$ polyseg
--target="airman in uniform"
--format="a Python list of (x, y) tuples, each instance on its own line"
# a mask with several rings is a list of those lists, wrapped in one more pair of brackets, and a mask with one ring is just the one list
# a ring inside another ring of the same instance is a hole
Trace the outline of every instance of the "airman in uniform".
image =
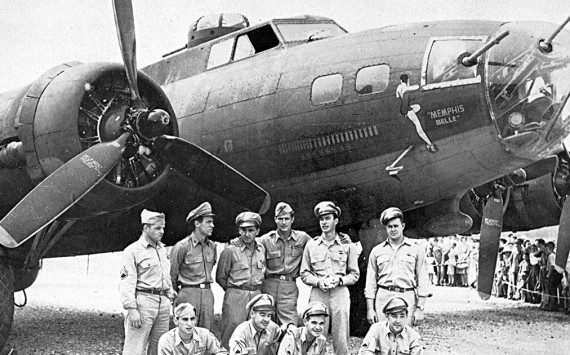
[(196, 326), (197, 318), (197, 313), (195, 308), (189, 303), (180, 303), (174, 310), (174, 323), (177, 326), (161, 336), (158, 346), (159, 355), (192, 355), (228, 354), (227, 350), (223, 348), (217, 338), (207, 329)]
[(252, 212), (242, 212), (236, 218), (236, 225), (238, 226), (240, 245), (229, 244), (221, 253), (216, 274), (216, 281), (225, 291), (222, 309), (222, 327), (221, 340), (224, 347), (228, 348), (229, 340), (236, 327), (241, 323), (247, 320), (248, 313), (242, 305), (246, 304), (254, 297), (261, 293), (260, 288), (266, 269), (265, 248), (256, 240), (261, 223), (261, 218), (259, 214)]
[(212, 235), (214, 226), (214, 217), (210, 203), (205, 202), (189, 213), (186, 221), (190, 224), (192, 231), (188, 237), (181, 240), (173, 247), (170, 254), (171, 264), (171, 277), (173, 285), (180, 287), (175, 304), (190, 302), (196, 305), (197, 315), (197, 325), (211, 330), (214, 314), (214, 298), (211, 286), (213, 281), (212, 270), (217, 260), (216, 244), (208, 239)]
[[(350, 311), (350, 295), (347, 286), (355, 284), (359, 277), (358, 258), (358, 253), (353, 244), (344, 244), (335, 229), (342, 210), (332, 202), (325, 201), (316, 205), (314, 212), (319, 221), (322, 232), (320, 236), (309, 241), (305, 248), (301, 265), (301, 278), (304, 283), (312, 287), (310, 295), (310, 302), (322, 301), (330, 310), (330, 321), (332, 325), (333, 346), (336, 354), (341, 355), (348, 354), (349, 325)], [(329, 330), (329, 317), (325, 324), (325, 332)]]
[(259, 294), (251, 299), (247, 304), (245, 308), (249, 319), (238, 325), (230, 338), (229, 343), (230, 355), (254, 354), (261, 355), (271, 355), (276, 354), (280, 339), (287, 329), (296, 330), (296, 328), (290, 324), (285, 324), (280, 327), (271, 320), (274, 310), (275, 301), (271, 295), (263, 294)]
[(405, 299), (410, 308), (408, 313), (413, 323), (424, 319), (424, 307), (429, 290), (429, 281), (424, 248), (419, 246), (405, 238), (403, 232), (405, 225), (402, 210), (392, 207), (387, 209), (381, 214), (380, 221), (386, 228), (388, 236), (387, 240), (379, 244), (372, 249), (369, 258), (366, 277), (365, 291), (364, 291), (367, 304), (367, 320), (372, 324), (385, 319), (384, 314), (379, 312), (390, 297), (399, 296)]
[(265, 277), (262, 284), (262, 292), (272, 295), (276, 302), (275, 309), (277, 324), (285, 324), (292, 323), (296, 325), (299, 323), (297, 311), (297, 300), (299, 296), (299, 291), (296, 283), (296, 279), (299, 275), (300, 266), (303, 253), (306, 244), (311, 238), (308, 234), (302, 231), (298, 231), (291, 228), (294, 221), (294, 212), (290, 205), (281, 201), (276, 207), (274, 220), (277, 226), (276, 230), (267, 233), (259, 238), (259, 243), (265, 246), (267, 262), (267, 269)]
[(324, 355), (326, 352), (326, 337), (323, 335), (326, 318), (329, 316), (327, 308), (325, 304), (321, 302), (315, 302), (309, 304), (302, 317), (304, 326), (284, 335), (279, 347), (278, 355)]
[(367, 355), (384, 354), (397, 355), (406, 354), (415, 355), (420, 354), (423, 347), (418, 333), (408, 325), (408, 304), (404, 298), (396, 296), (389, 299), (384, 306), (382, 310), (388, 321), (383, 322), (379, 322), (372, 324), (365, 337), (358, 353), (360, 355)]
[(175, 298), (176, 294), (172, 286), (170, 275), (170, 264), (165, 247), (161, 242), (165, 225), (165, 215), (161, 213), (143, 210), (141, 214), (142, 232), (140, 238), (125, 249), (122, 256), (122, 262), (121, 279), (119, 285), (120, 296), (123, 307), (128, 312), (125, 321), (125, 339), (123, 354), (157, 354), (157, 347), (160, 336), (168, 331), (169, 325), (170, 300)]

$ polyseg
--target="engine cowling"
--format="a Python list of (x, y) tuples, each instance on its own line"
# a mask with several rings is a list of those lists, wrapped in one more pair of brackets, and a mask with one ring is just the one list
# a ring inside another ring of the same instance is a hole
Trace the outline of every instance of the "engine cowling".
[[(51, 69), (33, 83), (22, 98), (14, 122), (19, 140), (23, 143), (26, 160), (25, 169), (33, 183), (37, 183), (82, 151), (98, 143), (115, 140), (121, 133), (121, 120), (117, 119), (130, 108), (130, 92), (123, 65), (111, 63), (69, 63)], [(139, 204), (157, 194), (165, 186), (170, 167), (146, 155), (131, 151), (110, 174), (67, 213), (85, 216), (126, 209)], [(165, 94), (160, 87), (142, 72), (138, 72), (138, 83), (142, 102), (150, 109), (160, 108), (168, 112), (174, 118), (174, 112)], [(165, 126), (163, 134), (178, 135), (177, 121), (173, 119)]]

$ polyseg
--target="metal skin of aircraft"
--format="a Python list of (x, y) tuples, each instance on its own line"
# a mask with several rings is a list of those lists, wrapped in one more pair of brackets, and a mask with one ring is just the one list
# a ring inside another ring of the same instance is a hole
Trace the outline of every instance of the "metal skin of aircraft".
[[(235, 236), (234, 217), (245, 209), (266, 213), (276, 202), (287, 201), (296, 210), (294, 227), (318, 234), (313, 208), (320, 200), (332, 200), (341, 207), (340, 226), (353, 232), (351, 237), (362, 242), (361, 271), (365, 272), (368, 253), (383, 237), (377, 218), (383, 209), (396, 205), (406, 212), (406, 235), (416, 238), (481, 231), (480, 294), (489, 297), (500, 231), (533, 229), (560, 223), (557, 266), (567, 259), (569, 245), (567, 209), (562, 209), (568, 191), (569, 157), (563, 141), (569, 134), (570, 34), (563, 24), (474, 21), (425, 22), (349, 33), (328, 18), (309, 16), (272, 20), (252, 27), (242, 26), (185, 46), (142, 70), (137, 70), (134, 26), (131, 1), (115, 0), (115, 15), (124, 63), (66, 63), (52, 69), (24, 88), (0, 95), (0, 305), (0, 348), (5, 345), (13, 317), (13, 292), (27, 288), (36, 280), (41, 258), (119, 251), (138, 238), (140, 228), (138, 215), (144, 207), (167, 213), (167, 229), (163, 241), (170, 246), (186, 235), (185, 215), (203, 201), (210, 201), (216, 214), (215, 241), (227, 241)], [(361, 283), (353, 288), (353, 316), (365, 313)], [(353, 330), (362, 333), (361, 320), (352, 320)], [(261, 229), (272, 229), (272, 218), (266, 217)]]

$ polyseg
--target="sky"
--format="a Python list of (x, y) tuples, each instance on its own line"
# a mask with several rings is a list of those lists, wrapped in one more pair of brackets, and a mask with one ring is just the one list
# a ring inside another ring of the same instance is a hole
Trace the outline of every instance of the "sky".
[[(190, 24), (203, 14), (237, 12), (244, 15), (254, 24), (273, 18), (306, 14), (330, 17), (351, 32), (401, 23), (424, 21), (458, 19), (474, 19), (507, 21), (518, 20), (537, 20), (561, 23), (570, 13), (567, 0), (475, 0), (471, 1), (443, 0), (288, 0), (133, 0), (137, 41), (137, 63), (139, 68), (158, 60), (164, 54), (185, 45)], [(91, 62), (95, 61), (122, 62), (116, 33), (111, 0), (0, 0), (0, 46), (2, 53), (0, 60), (0, 92), (20, 87), (34, 80), (50, 68), (69, 61)]]

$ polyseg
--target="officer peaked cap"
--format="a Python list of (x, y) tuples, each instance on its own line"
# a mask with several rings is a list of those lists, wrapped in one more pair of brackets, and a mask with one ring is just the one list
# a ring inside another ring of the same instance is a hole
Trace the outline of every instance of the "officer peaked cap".
[(212, 208), (209, 202), (205, 202), (190, 212), (185, 220), (189, 223), (198, 218), (203, 217), (213, 217), (216, 215), (212, 213)]
[(255, 226), (256, 228), (260, 226), (262, 221), (261, 217), (258, 213), (246, 211), (241, 213), (237, 216), (235, 221), (237, 226), (240, 227)]
[(323, 315), (327, 317), (329, 316), (328, 310), (326, 306), (323, 302), (311, 302), (308, 307), (304, 312), (302, 318), (304, 320), (310, 316)]
[(267, 294), (259, 294), (254, 297), (248, 302), (246, 306), (246, 310), (249, 315), (250, 310), (259, 311), (263, 310), (268, 311), (274, 311), (274, 299), (271, 295)]
[(314, 213), (317, 218), (324, 215), (329, 214), (333, 214), (337, 217), (340, 217), (341, 213), (341, 209), (332, 202), (330, 201), (324, 201), (317, 204), (314, 209)]
[(404, 298), (398, 296), (394, 296), (387, 301), (383, 308), (383, 313), (387, 314), (391, 313), (395, 313), (399, 312), (404, 311), (407, 313), (408, 309), (408, 304)]
[(399, 208), (395, 207), (390, 207), (383, 211), (380, 217), (380, 221), (384, 226), (391, 220), (396, 218), (400, 218), (403, 222), (403, 214), (401, 210)]

